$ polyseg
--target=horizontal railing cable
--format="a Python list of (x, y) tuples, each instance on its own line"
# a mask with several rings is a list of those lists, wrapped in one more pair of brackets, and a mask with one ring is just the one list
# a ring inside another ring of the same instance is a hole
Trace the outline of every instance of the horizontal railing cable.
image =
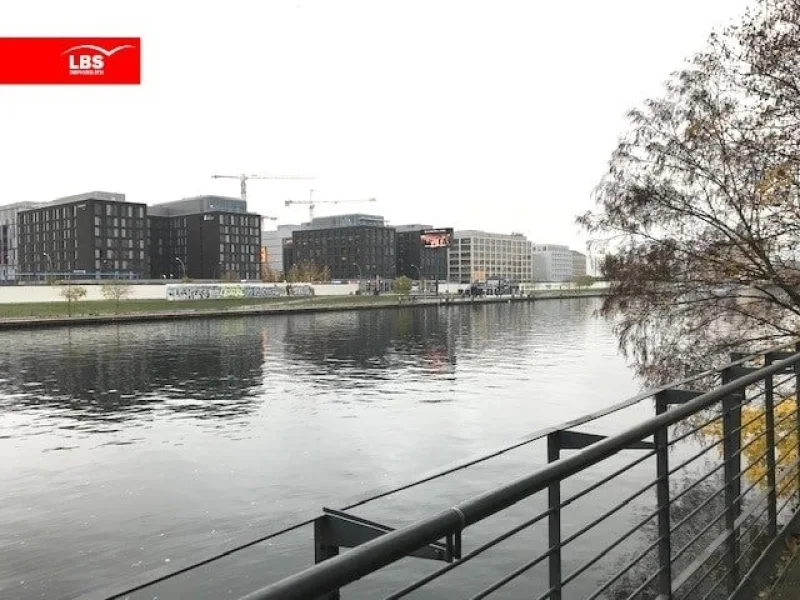
[(449, 563), (433, 572), (405, 587), (385, 597), (385, 600), (395, 600), (408, 594), (434, 580), (455, 568), (474, 558), (516, 534), (534, 525), (554, 512), (553, 510), (548, 510), (509, 530), (503, 534), (476, 548), (463, 556), (460, 560)]
[[(672, 446), (681, 441), (687, 438), (715, 422), (720, 421), (722, 416), (718, 414), (697, 425), (675, 437), (669, 441), (669, 445)], [(760, 392), (758, 396), (750, 398), (738, 404), (731, 407), (732, 408), (738, 408), (750, 403), (753, 400), (764, 395), (764, 392)], [(775, 407), (776, 407), (792, 397), (789, 396), (782, 401), (776, 404)], [(787, 377), (782, 383), (783, 384), (787, 383), (790, 378)]]
[[(745, 522), (752, 517), (756, 509), (769, 495), (769, 489), (758, 497), (749, 507), (736, 517), (732, 529), (727, 528), (722, 532), (709, 544), (704, 552), (705, 560), (701, 557), (692, 562), (678, 577), (676, 581), (673, 581), (674, 590), (679, 589), (696, 575), (699, 569), (705, 565), (704, 561), (712, 556), (724, 544), (737, 539), (737, 533)], [(673, 558), (673, 562), (677, 560), (677, 555)], [(762, 514), (767, 507), (759, 513)], [(724, 559), (725, 553), (722, 554)], [(723, 512), (723, 516), (727, 513)], [(719, 520), (719, 517), (714, 520)]]
[(660, 574), (663, 569), (659, 568), (643, 582), (629, 595), (626, 598), (626, 600), (632, 600), (637, 597), (648, 587), (653, 584), (655, 580)]
[(635, 558), (628, 563), (623, 568), (616, 572), (614, 576), (606, 582), (589, 596), (585, 600), (594, 600), (597, 598), (614, 584), (617, 580), (628, 572), (654, 549), (656, 548), (661, 541), (661, 536), (653, 542), (641, 553)]
[(544, 600), (550, 598), (555, 591), (558, 591), (554, 588), (549, 588), (545, 593), (539, 596), (536, 600)]
[[(759, 540), (758, 536), (753, 536), (753, 539), (745, 546), (739, 550), (739, 555), (734, 561), (734, 566), (726, 570), (718, 579), (705, 595), (702, 600), (708, 600), (717, 588), (737, 567), (742, 561), (748, 557), (748, 552)], [(745, 528), (745, 531), (751, 529), (754, 524), (758, 524), (758, 519), (760, 519), (768, 509), (766, 505), (757, 518), (754, 518), (754, 522), (749, 525)]]
[(620, 475), (626, 473), (633, 467), (656, 455), (657, 451), (653, 450), (645, 454), (615, 471), (602, 479), (590, 485), (564, 500), (560, 503), (559, 508), (564, 508), (568, 506), (584, 496), (611, 481)]
[[(706, 579), (723, 561), (726, 557), (725, 553), (722, 554), (715, 563), (706, 569), (699, 578), (689, 589), (686, 594), (682, 596), (682, 600), (689, 600), (694, 597), (693, 595), (695, 591)], [(677, 590), (674, 590), (675, 593)]]
[(656, 416), (646, 419), (618, 434), (593, 443), (581, 451), (548, 464), (536, 472), (462, 502), (453, 507), (372, 540), (249, 595), (247, 599), (312, 597), (339, 588), (399, 559), (420, 547), (480, 521), (548, 487), (604, 460), (633, 444), (641, 441), (666, 427), (671, 426), (758, 382), (797, 364), (800, 360), (800, 355), (795, 354), (752, 371)]
[[(798, 448), (800, 445), (800, 441), (799, 441), (785, 451), (782, 456), (776, 459), (776, 466), (783, 462), (791, 456), (791, 452)], [(791, 432), (783, 437), (782, 440), (792, 436), (796, 435), (796, 432)]]
[(726, 516), (726, 511), (723, 511), (706, 524), (700, 531), (681, 547), (681, 549), (674, 553), (672, 557), (673, 562), (678, 560), (681, 556), (709, 531), (719, 520)]
[[(711, 376), (717, 376), (724, 369), (743, 365), (754, 359), (762, 357), (765, 352), (759, 352), (730, 361), (725, 365), (706, 370), (660, 388), (649, 390), (631, 398), (590, 414), (555, 427), (548, 428), (519, 441), (478, 457), (418, 479), (406, 484), (377, 492), (345, 506), (342, 510), (348, 510), (401, 491), (409, 489), (485, 461), (544, 438), (550, 433), (575, 427), (598, 419), (635, 405), (665, 390), (687, 385)], [(155, 570), (152, 577), (146, 572), (136, 577), (142, 583), (130, 584), (123, 590), (105, 593), (101, 597), (111, 600), (124, 597), (132, 593), (209, 564), (220, 559), (311, 524), (322, 515), (318, 515), (235, 545), (205, 558), (187, 561), (185, 565), (165, 574), (158, 574), (162, 569)], [(778, 352), (789, 349), (794, 349), (796, 341), (785, 343), (771, 349), (770, 352)], [(786, 362), (786, 367), (794, 363)]]
[(655, 480), (650, 483), (640, 488), (634, 492), (592, 521), (560, 542), (560, 547), (564, 547), (586, 533), (611, 516), (615, 514), (634, 500), (649, 490), (659, 482)]
[(518, 577), (540, 563), (554, 552), (556, 548), (551, 548), (544, 553), (538, 556), (534, 559), (524, 564), (490, 586), (470, 597), (470, 600), (480, 600)]
[(640, 521), (630, 528), (615, 540), (605, 546), (602, 552), (596, 555), (578, 568), (569, 575), (562, 581), (562, 585), (566, 585), (575, 579), (603, 558), (612, 550), (642, 528), (645, 524), (657, 516), (659, 511), (656, 510), (648, 516)]
[(692, 491), (698, 486), (712, 476), (718, 471), (724, 468), (725, 464), (721, 463), (711, 470), (707, 472), (700, 478), (681, 490), (678, 494), (671, 498), (671, 503), (673, 504), (685, 495)]
[(701, 450), (668, 471), (668, 475), (672, 475), (691, 464), (691, 463), (700, 458), (716, 447), (724, 442), (724, 438), (720, 438), (720, 439), (709, 445), (702, 448)]
[(703, 509), (713, 500), (726, 490), (722, 487), (708, 496), (705, 500), (679, 521), (670, 528), (670, 533), (674, 533), (690, 520)]

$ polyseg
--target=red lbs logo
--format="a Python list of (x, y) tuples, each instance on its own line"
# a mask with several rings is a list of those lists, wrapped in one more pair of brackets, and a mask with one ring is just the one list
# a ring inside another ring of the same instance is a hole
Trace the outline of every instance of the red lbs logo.
[(120, 45), (110, 49), (106, 49), (100, 46), (89, 44), (84, 44), (69, 48), (61, 54), (69, 56), (69, 67), (71, 75), (88, 75), (97, 76), (105, 74), (105, 68), (106, 60), (111, 58), (115, 54), (121, 51), (129, 49), (136, 49), (136, 46), (129, 44)]
[(0, 38), (0, 84), (141, 84), (141, 38)]

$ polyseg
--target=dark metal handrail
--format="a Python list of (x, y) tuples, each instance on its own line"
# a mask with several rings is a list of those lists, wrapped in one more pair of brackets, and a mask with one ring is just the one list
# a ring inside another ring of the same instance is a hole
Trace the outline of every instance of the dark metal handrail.
[[(659, 508), (662, 512), (669, 509), (669, 487), (664, 498), (663, 484), (667, 483), (666, 452), (668, 445), (665, 438), (669, 427), (716, 405), (723, 405), (732, 398), (741, 398), (749, 386), (766, 381), (772, 403), (772, 376), (798, 367), (800, 354), (794, 354), (738, 377), (644, 421), (614, 436), (593, 443), (577, 454), (556, 460), (534, 473), (450, 507), (436, 514), (362, 544), (340, 555), (333, 556), (307, 569), (246, 596), (246, 600), (271, 600), (321, 597), (411, 554), (419, 548), (445, 538), (460, 537), (462, 530), (483, 520), (539, 492), (550, 489), (564, 480), (652, 436), (656, 442), (656, 449), (661, 449), (658, 480), (661, 484)], [(740, 452), (740, 446), (730, 446), (731, 427), (726, 435), (726, 486), (733, 486), (732, 479), (741, 480), (741, 466), (730, 476), (728, 465), (737, 462), (731, 452)], [(662, 569), (669, 573), (670, 547), (660, 549)], [(725, 514), (730, 537), (738, 535), (736, 516), (730, 518)], [(659, 589), (672, 587), (671, 577), (659, 577)], [(738, 512), (731, 507), (742, 500), (730, 496), (728, 512), (732, 514)], [(544, 597), (560, 598), (560, 593), (551, 589)], [(777, 491), (772, 487), (768, 496), (774, 500)], [(774, 487), (774, 453), (771, 464)], [(774, 525), (771, 532), (773, 539), (778, 535)], [(726, 537), (719, 544), (730, 544), (731, 540)], [(741, 436), (740, 419), (736, 436)], [(770, 515), (774, 515), (774, 506), (770, 505)], [(732, 414), (741, 407), (723, 413)], [(736, 361), (737, 367), (744, 361)], [(767, 409), (772, 413), (771, 403)], [(662, 517), (659, 530), (663, 527)]]
[[(398, 598), (482, 552), (479, 547), (460, 558), (460, 533), (463, 528), (476, 522), (544, 489), (551, 488), (551, 502), (548, 511), (528, 521), (526, 527), (547, 517), (551, 528), (551, 544), (557, 546), (553, 556), (543, 556), (553, 563), (560, 563), (559, 551), (563, 544), (558, 534), (558, 512), (573, 501), (621, 474), (626, 469), (620, 469), (561, 504), (558, 495), (552, 496), (562, 479), (587, 468), (624, 449), (636, 447), (636, 443), (653, 434), (653, 426), (666, 439), (666, 430), (670, 425), (711, 406), (731, 390), (741, 390), (786, 367), (779, 363), (750, 374), (704, 395), (679, 388), (713, 376), (725, 378), (742, 371), (746, 363), (764, 357), (765, 353), (736, 356), (726, 365), (690, 376), (670, 385), (646, 392), (562, 424), (545, 428), (488, 452), (434, 471), (401, 486), (380, 488), (347, 503), (342, 510), (348, 510), (426, 483), (526, 446), (538, 440), (547, 440), (549, 466), (539, 472), (450, 508), (430, 518), (405, 528), (390, 533), (374, 530), (371, 537), (380, 534), (374, 541), (363, 544), (359, 541), (356, 548), (339, 557), (337, 548), (330, 556), (324, 553), (316, 555), (318, 565), (248, 596), (248, 598), (280, 598), (285, 585), (290, 597), (306, 597), (292, 587), (295, 581), (312, 577), (306, 585), (320, 585), (320, 580), (332, 584), (334, 590), (408, 554), (408, 548), (420, 548), (446, 536), (459, 550), (447, 558), (452, 561), (433, 575), (422, 579), (389, 597)], [(141, 573), (121, 591), (118, 585), (114, 590), (96, 591), (89, 598), (120, 598), (260, 543), (313, 524), (315, 528), (315, 542), (325, 537), (318, 525), (335, 515), (317, 512), (304, 519), (287, 520), (264, 535), (231, 545), (227, 549), (198, 560), (184, 560), (184, 566), (173, 563), (172, 567)], [(576, 433), (575, 428), (654, 398), (657, 404), (666, 397), (669, 405), (693, 399), (690, 403), (684, 404), (680, 413), (674, 409), (612, 438), (597, 442), (600, 437)], [(587, 451), (567, 459), (558, 460), (558, 449), (578, 449), (588, 447)], [(673, 498), (673, 502), (721, 469), (721, 465)], [(676, 437), (665, 445), (675, 444), (712, 421), (708, 421)], [(650, 487), (661, 481), (661, 495), (672, 471), (664, 470)], [(360, 564), (366, 554), (371, 557), (356, 571), (350, 572), (352, 564), (340, 561), (345, 557)], [(793, 341), (769, 350), (771, 356), (797, 346)], [(553, 600), (560, 598), (560, 585), (566, 585), (576, 572), (566, 579), (558, 582), (556, 592), (548, 593)], [(482, 546), (486, 549), (514, 534), (513, 530)], [(661, 452), (651, 451), (625, 467), (631, 467)], [(796, 356), (782, 362), (794, 366), (800, 359)], [(387, 555), (384, 544), (390, 544), (399, 554), (393, 551)], [(560, 570), (551, 572), (552, 580), (560, 578)], [(744, 401), (728, 406), (740, 410)], [(512, 491), (520, 496), (505, 497)], [(396, 538), (404, 542), (394, 547)], [(376, 542), (380, 551), (373, 555)], [(339, 596), (334, 592), (327, 597), (334, 598)], [(626, 441), (635, 440), (627, 447)], [(580, 571), (591, 566), (587, 563)]]

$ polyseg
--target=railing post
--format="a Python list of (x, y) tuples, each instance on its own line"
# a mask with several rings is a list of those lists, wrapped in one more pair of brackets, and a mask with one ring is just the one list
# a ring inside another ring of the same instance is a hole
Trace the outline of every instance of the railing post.
[[(561, 502), (560, 481), (556, 481), (548, 486), (548, 507), (550, 511), (548, 518), (549, 567), (549, 585), (550, 593), (549, 600), (561, 600), (561, 523), (560, 506)], [(547, 451), (548, 463), (559, 460), (561, 447), (559, 431), (547, 435)]]
[[(331, 536), (329, 530), (329, 522), (328, 518), (323, 516), (318, 518), (314, 522), (314, 533), (315, 563), (316, 564), (333, 557), (339, 554), (339, 547), (330, 543)], [(316, 599), (317, 600), (340, 600), (340, 593), (338, 589)]]
[[(797, 436), (793, 445), (800, 444), (800, 363), (794, 363), (795, 381), (795, 404), (796, 432)], [(800, 504), (800, 466), (797, 471), (797, 500), (799, 506)], [(795, 346), (795, 352), (800, 354), (800, 341)], [(800, 455), (800, 446), (798, 446), (798, 455)]]
[[(664, 427), (655, 432), (654, 437), (656, 448), (656, 462), (657, 478), (656, 491), (658, 511), (658, 534), (659, 538), (658, 547), (659, 573), (657, 582), (659, 599), (672, 600), (671, 541), (669, 463), (669, 435), (668, 428)], [(656, 413), (661, 414), (667, 411), (667, 402), (663, 391), (656, 394)]]
[[(725, 504), (725, 523), (728, 534), (726, 545), (726, 557), (724, 565), (728, 573), (727, 580), (728, 590), (730, 594), (736, 589), (739, 579), (739, 557), (740, 545), (736, 535), (736, 520), (739, 516), (741, 511), (741, 446), (741, 405), (745, 395), (744, 391), (724, 397), (722, 402), (724, 478), (725, 488), (724, 498)], [(734, 379), (730, 369), (726, 368), (722, 372), (722, 384), (725, 385)]]
[[(778, 532), (777, 525), (777, 503), (776, 470), (775, 428), (774, 409), (774, 375), (768, 375), (765, 379), (765, 434), (767, 469), (768, 503), (768, 531), (770, 538), (775, 538)], [(765, 367), (773, 362), (773, 357), (769, 353), (765, 355)]]

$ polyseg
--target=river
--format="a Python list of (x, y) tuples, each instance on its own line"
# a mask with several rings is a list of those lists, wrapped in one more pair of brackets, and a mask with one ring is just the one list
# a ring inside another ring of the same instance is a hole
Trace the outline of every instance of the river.
[[(142, 574), (163, 572), (327, 507), (339, 508), (362, 492), (410, 481), (422, 474), (631, 396), (640, 388), (618, 351), (609, 321), (595, 316), (597, 298), (463, 307), (413, 308), (88, 327), (3, 333), (0, 360), (0, 598), (75, 598), (94, 590), (123, 589)], [(314, 551), (307, 529), (282, 541), (260, 545), (134, 596), (144, 598), (233, 598), (306, 564)], [(453, 476), (363, 507), (358, 514), (395, 527), (525, 473), (544, 463), (540, 446), (516, 452)], [(444, 583), (423, 598), (449, 598), (456, 583)], [(491, 560), (481, 570), (476, 566), (471, 576), (490, 582)], [(592, 426), (613, 431), (621, 422), (617, 416)], [(402, 569), (387, 577), (405, 581)], [(362, 597), (373, 597), (367, 580)], [(634, 410), (626, 419), (637, 419), (644, 413)]]

